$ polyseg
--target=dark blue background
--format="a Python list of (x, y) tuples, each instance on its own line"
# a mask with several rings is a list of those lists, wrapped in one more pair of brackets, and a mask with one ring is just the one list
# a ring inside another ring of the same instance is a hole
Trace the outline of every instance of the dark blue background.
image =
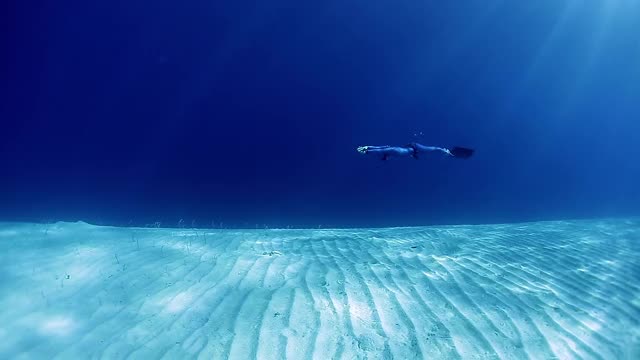
[[(78, 220), (114, 224), (142, 224), (158, 221), (175, 226), (181, 218), (188, 224), (226, 226), (376, 226), (445, 223), (472, 223), (640, 214), (640, 41), (640, 4), (635, 1), (588, 2), (547, 0), (534, 2), (381, 0), (275, 1), (151, 1), (120, 1), (10, 2), (8, 11), (6, 67), (1, 91), (0, 220)], [(436, 145), (462, 145), (477, 148), (477, 156), (468, 161), (437, 158), (377, 160), (359, 155), (354, 149), (361, 144), (403, 144), (411, 140)]]

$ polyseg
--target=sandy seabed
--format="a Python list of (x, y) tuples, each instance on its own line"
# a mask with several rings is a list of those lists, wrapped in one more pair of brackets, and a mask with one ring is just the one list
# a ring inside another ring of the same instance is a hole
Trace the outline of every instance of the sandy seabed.
[(329, 230), (227, 230), (126, 228), (94, 226), (84, 223), (31, 224), (0, 222), (0, 359), (437, 359), (640, 359), (640, 219), (610, 219), (493, 225)]

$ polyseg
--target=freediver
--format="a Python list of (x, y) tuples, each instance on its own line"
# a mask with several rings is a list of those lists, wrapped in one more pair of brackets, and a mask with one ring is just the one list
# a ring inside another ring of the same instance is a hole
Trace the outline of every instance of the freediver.
[(412, 143), (402, 146), (391, 146), (387, 145), (381, 146), (361, 146), (357, 148), (358, 153), (367, 154), (379, 155), (382, 160), (386, 160), (390, 157), (413, 157), (414, 159), (418, 159), (420, 153), (427, 153), (440, 152), (452, 157), (465, 159), (470, 158), (473, 154), (475, 150), (462, 147), (454, 147), (450, 149), (442, 147), (432, 146), (428, 146), (417, 143)]

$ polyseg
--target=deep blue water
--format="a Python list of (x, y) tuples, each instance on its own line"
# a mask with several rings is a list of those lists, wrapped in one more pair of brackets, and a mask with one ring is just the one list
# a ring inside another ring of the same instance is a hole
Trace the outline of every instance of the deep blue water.
[[(144, 224), (157, 221), (174, 226), (183, 218), (186, 224), (236, 226), (374, 226), (449, 223), (473, 223), (632, 215), (640, 214), (640, 40), (640, 2), (632, 0), (590, 1), (363, 1), (149, 1), (119, 1), (13, 2), (8, 5), (6, 73), (0, 89), (0, 217), (4, 220), (79, 220), (108, 224)], [(357, 145), (402, 144), (412, 141), (444, 146), (459, 145), (476, 148), (477, 154), (468, 161), (434, 158), (379, 161), (356, 153)]]

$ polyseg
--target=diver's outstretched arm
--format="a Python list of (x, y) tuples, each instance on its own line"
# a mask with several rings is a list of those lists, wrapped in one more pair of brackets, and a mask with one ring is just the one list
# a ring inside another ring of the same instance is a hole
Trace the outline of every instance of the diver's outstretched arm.
[(361, 146), (357, 148), (357, 151), (363, 154), (367, 154), (380, 155), (383, 160), (385, 160), (391, 156), (396, 157), (408, 157), (410, 156), (415, 158), (415, 150), (411, 147), (387, 146)]
[(359, 146), (357, 149), (358, 152), (365, 154), (370, 151), (383, 150), (391, 148), (392, 147), (388, 145), (385, 145), (381, 146)]

